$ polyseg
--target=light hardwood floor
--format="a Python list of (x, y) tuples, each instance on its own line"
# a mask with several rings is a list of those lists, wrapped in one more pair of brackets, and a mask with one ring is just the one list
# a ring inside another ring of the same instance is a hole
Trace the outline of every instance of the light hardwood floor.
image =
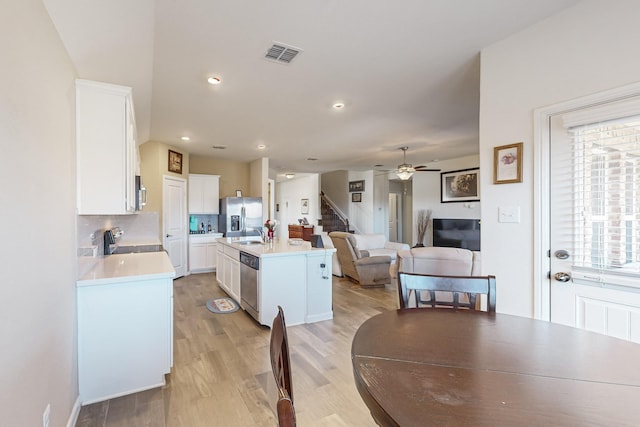
[[(212, 314), (205, 306), (207, 300), (226, 295), (217, 285), (214, 272), (187, 276), (174, 281), (174, 366), (164, 387), (82, 407), (76, 427), (170, 426), (174, 427), (225, 426), (276, 426), (277, 422), (271, 407), (275, 391), (269, 359), (269, 328), (260, 326), (242, 310), (229, 314)], [(396, 290), (391, 285), (376, 289), (363, 289), (347, 280), (333, 277), (333, 299), (334, 319), (313, 324), (288, 327), (292, 365), (295, 406), (299, 426), (376, 426), (355, 387), (350, 356), (351, 342), (357, 328), (367, 319), (383, 311), (396, 308)]]

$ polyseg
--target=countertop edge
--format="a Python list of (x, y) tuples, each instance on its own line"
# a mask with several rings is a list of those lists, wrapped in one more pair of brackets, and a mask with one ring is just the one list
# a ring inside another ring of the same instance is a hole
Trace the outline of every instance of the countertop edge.
[(143, 281), (159, 279), (170, 279), (175, 278), (176, 273), (167, 253), (163, 251), (159, 252), (136, 253), (104, 256), (100, 258), (94, 267), (87, 273), (76, 281), (76, 287), (80, 287), (109, 284), (114, 284), (132, 281)]

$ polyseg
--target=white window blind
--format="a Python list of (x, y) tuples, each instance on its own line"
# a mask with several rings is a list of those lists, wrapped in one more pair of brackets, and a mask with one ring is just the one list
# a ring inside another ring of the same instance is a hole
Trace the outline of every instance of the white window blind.
[(567, 243), (572, 247), (573, 277), (576, 282), (607, 284), (640, 288), (640, 115), (611, 119), (612, 114), (600, 114), (608, 120), (592, 123), (585, 123), (593, 120), (597, 115), (573, 112), (562, 117), (569, 133), (571, 149), (565, 151), (569, 159), (556, 159), (555, 164), (566, 166), (566, 176), (557, 190), (566, 194), (568, 200), (563, 205), (564, 212), (560, 212), (564, 225), (564, 234), (572, 241)]

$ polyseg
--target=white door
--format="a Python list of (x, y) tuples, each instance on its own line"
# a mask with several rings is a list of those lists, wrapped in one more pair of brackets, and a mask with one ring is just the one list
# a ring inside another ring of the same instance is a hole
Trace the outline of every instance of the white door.
[(389, 241), (394, 242), (401, 242), (401, 234), (399, 231), (399, 220), (398, 222), (399, 214), (398, 209), (399, 205), (398, 200), (398, 193), (389, 193)]
[(550, 211), (549, 230), (549, 278), (550, 318), (552, 322), (573, 326), (635, 342), (640, 342), (640, 161), (634, 145), (640, 143), (640, 131), (631, 131), (629, 127), (640, 127), (640, 117), (625, 124), (615, 121), (607, 121), (596, 124), (579, 124), (609, 118), (594, 119), (589, 116), (601, 114), (602, 106), (598, 107), (556, 114), (550, 117), (549, 178), (549, 201)]
[(184, 179), (165, 176), (163, 178), (163, 246), (170, 258), (173, 266), (176, 272), (176, 277), (181, 277), (186, 274), (187, 254), (187, 236), (186, 187), (186, 182)]

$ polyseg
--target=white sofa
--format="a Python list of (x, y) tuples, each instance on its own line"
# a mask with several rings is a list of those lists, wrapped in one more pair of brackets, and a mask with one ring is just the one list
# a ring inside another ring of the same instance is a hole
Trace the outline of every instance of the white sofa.
[[(339, 277), (343, 276), (342, 270), (338, 259), (337, 252), (334, 252), (332, 256), (332, 275)], [(332, 240), (329, 236), (328, 233), (323, 231), (320, 234), (325, 248), (335, 248), (334, 244)]]
[(398, 252), (404, 250), (409, 250), (410, 246), (406, 243), (389, 242), (384, 234), (354, 234), (353, 237), (354, 237), (359, 251), (367, 251), (369, 256), (390, 256), (392, 261), (392, 266), (396, 261)]
[(465, 249), (441, 247), (422, 247), (399, 252), (398, 270), (404, 272), (408, 272), (438, 275), (473, 276), (477, 276), (481, 274), (481, 256), (480, 252), (472, 251)]

